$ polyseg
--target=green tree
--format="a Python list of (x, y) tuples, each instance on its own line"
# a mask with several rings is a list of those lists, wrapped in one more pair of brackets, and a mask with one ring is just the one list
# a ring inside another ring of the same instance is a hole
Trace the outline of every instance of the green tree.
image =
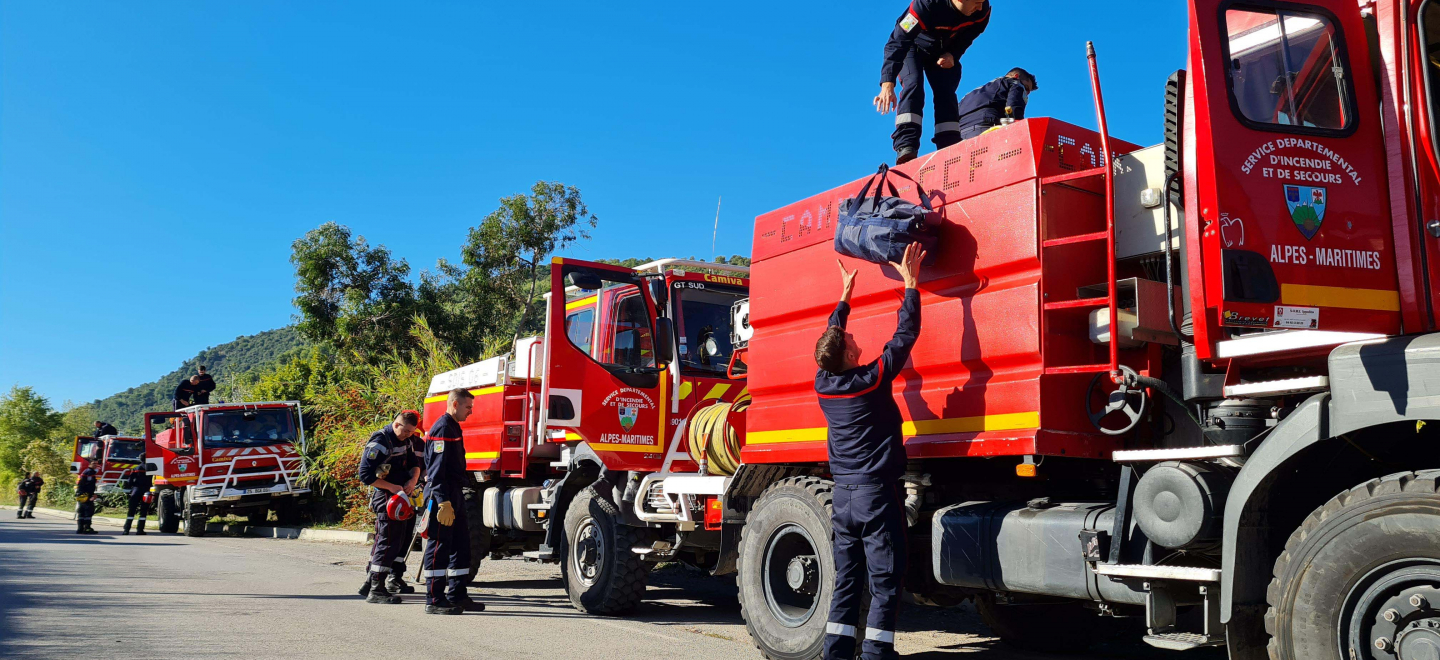
[(22, 462), (22, 452), (34, 442), (45, 440), (50, 432), (61, 425), (64, 417), (52, 409), (49, 400), (35, 392), (33, 388), (16, 385), (7, 393), (0, 397), (0, 480), (8, 490), (24, 469)]
[(299, 332), (309, 340), (327, 343), (347, 354), (356, 354), (363, 360), (370, 360), (394, 348), (411, 346), (410, 325), (417, 306), (415, 289), (409, 279), (410, 267), (403, 259), (397, 261), (383, 245), (371, 247), (363, 236), (354, 236), (348, 227), (330, 221), (292, 243), (291, 263), (295, 266), (297, 296), (292, 300), (300, 313)]

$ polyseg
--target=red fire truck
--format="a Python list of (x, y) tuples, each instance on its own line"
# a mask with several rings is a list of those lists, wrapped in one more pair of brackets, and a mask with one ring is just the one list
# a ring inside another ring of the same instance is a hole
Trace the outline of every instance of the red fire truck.
[(170, 412), (145, 413), (146, 462), (156, 493), (161, 532), (176, 533), (183, 519), (187, 536), (203, 536), (207, 518), (235, 513), (247, 517), (253, 525), (265, 522), (273, 509), (281, 524), (296, 524), (311, 491), (304, 483), (304, 425), (299, 402), (267, 402), (259, 403), (227, 403), (195, 405)]
[(89, 467), (94, 466), (98, 471), (97, 494), (104, 494), (118, 490), (120, 481), (124, 479), (129, 471), (142, 465), (145, 459), (145, 446), (143, 438), (111, 435), (97, 437), (91, 436), (76, 436), (70, 470), (71, 474), (77, 475)]
[[(1108, 137), (1097, 68), (1092, 64), (1099, 133), (1046, 117), (1019, 121), (900, 167), (923, 186), (900, 189), (911, 200), (927, 194), (938, 211), (939, 241), (921, 282), (923, 333), (895, 386), (910, 462), (904, 482), (911, 530), (906, 588), (920, 604), (973, 600), (999, 637), (1021, 646), (1070, 649), (1128, 624), (1151, 645), (1177, 650), (1226, 645), (1231, 657), (1281, 660), (1431, 658), (1440, 647), (1440, 403), (1440, 332), (1440, 1), (1189, 0), (1188, 65), (1156, 89), (1156, 123), (1165, 122), (1165, 143), (1146, 149)], [(523, 341), (512, 356), (436, 377), (425, 412), (433, 421), (449, 388), (468, 387), (482, 396), (466, 425), (477, 551), (561, 562), (572, 601), (583, 610), (614, 613), (640, 600), (649, 563), (665, 559), (737, 576), (746, 626), (765, 657), (813, 659), (821, 648), (833, 583), (825, 425), (813, 392), (813, 345), (839, 295), (832, 245), (838, 204), (861, 189), (861, 179), (763, 215), (755, 223), (752, 271), (703, 305), (734, 308), (728, 322), (706, 323), (714, 352), (690, 320), (690, 291), (713, 291), (688, 263), (633, 269), (557, 258), (544, 337)], [(871, 359), (893, 330), (901, 280), (889, 267), (844, 260), (859, 271), (849, 328)]]

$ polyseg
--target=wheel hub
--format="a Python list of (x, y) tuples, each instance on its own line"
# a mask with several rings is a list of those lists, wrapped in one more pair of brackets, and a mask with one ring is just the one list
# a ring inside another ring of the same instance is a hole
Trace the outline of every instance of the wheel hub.
[(593, 585), (600, 572), (605, 549), (604, 541), (593, 519), (587, 518), (581, 524), (572, 547), (572, 562), (575, 567), (576, 576), (587, 586)]
[(1380, 566), (1358, 583), (1347, 598), (1349, 629), (1340, 631), (1350, 658), (1373, 660), (1440, 660), (1440, 563), (1430, 559), (1415, 559)]
[(805, 624), (816, 611), (818, 603), (817, 593), (820, 583), (818, 557), (814, 541), (804, 527), (791, 523), (782, 526), (773, 533), (767, 543), (764, 553), (762, 581), (766, 602), (775, 618), (786, 627), (797, 628)]
[(801, 555), (792, 559), (787, 567), (786, 574), (787, 585), (796, 592), (809, 595), (815, 594), (818, 584), (818, 563), (816, 557), (812, 555)]

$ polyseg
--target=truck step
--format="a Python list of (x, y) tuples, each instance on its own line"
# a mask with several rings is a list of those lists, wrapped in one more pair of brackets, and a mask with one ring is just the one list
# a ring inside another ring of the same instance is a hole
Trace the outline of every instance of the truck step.
[(1157, 579), (1199, 582), (1220, 582), (1222, 570), (1213, 568), (1187, 567), (1177, 566), (1134, 565), (1096, 563), (1092, 567), (1096, 574), (1112, 577)]
[(1224, 386), (1224, 393), (1225, 397), (1246, 397), (1269, 396), (1323, 391), (1329, 388), (1328, 376), (1309, 376), (1305, 377), (1269, 381), (1246, 383)]
[(1159, 449), (1135, 450), (1121, 450), (1112, 452), (1112, 460), (1119, 463), (1154, 462), (1188, 460), (1201, 460), (1238, 457), (1244, 456), (1244, 447), (1240, 445), (1214, 445), (1208, 446)]
[(1173, 632), (1148, 635), (1143, 638), (1145, 642), (1153, 647), (1169, 650), (1181, 651), (1207, 647), (1211, 647), (1224, 645), (1224, 639), (1219, 637), (1208, 637), (1202, 634), (1194, 633)]

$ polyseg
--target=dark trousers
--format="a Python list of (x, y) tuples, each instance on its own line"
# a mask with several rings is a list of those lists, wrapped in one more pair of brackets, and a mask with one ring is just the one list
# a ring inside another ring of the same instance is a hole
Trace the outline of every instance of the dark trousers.
[(415, 532), (417, 518), (413, 516), (408, 519), (399, 523), (401, 529), (397, 537), (398, 541), (401, 545), (399, 546), (392, 564), (394, 574), (403, 577), (408, 570), (406, 561)]
[(827, 660), (852, 659), (864, 590), (868, 587), (871, 598), (864, 638), (862, 657), (868, 660), (897, 657), (894, 648), (894, 635), (906, 558), (905, 515), (899, 484), (853, 485), (836, 484), (834, 492), (832, 526), (836, 580), (827, 627), (824, 656)]
[(87, 529), (91, 527), (92, 518), (95, 510), (95, 494), (90, 494), (89, 499), (85, 502), (78, 503), (77, 508), (77, 522), (80, 529)]
[(392, 519), (388, 516), (385, 509), (381, 508), (376, 514), (375, 532), (368, 571), (372, 576), (380, 576), (390, 573), (394, 567), (395, 560), (405, 543), (409, 542), (409, 536), (402, 540), (400, 536), (405, 532), (405, 522)]
[(20, 499), (19, 508), (22, 515), (31, 515), (37, 503), (38, 497), (38, 493), (28, 493)]
[(933, 95), (935, 134), (931, 141), (940, 149), (960, 142), (959, 103), (956, 91), (961, 78), (961, 67), (958, 61), (951, 69), (943, 69), (937, 64), (938, 56), (911, 50), (904, 61), (898, 81), (899, 85), (896, 127), (891, 137), (897, 152), (907, 148), (919, 150), (925, 106), (924, 84), (927, 78)]
[(466, 600), (466, 586), (469, 580), (469, 570), (471, 557), (470, 538), (463, 502), (453, 502), (455, 517), (454, 523), (450, 526), (441, 525), (436, 518), (439, 510), (431, 510), (429, 518), (428, 537), (424, 552), (422, 577), (427, 581), (427, 603), (433, 604)]
[(128, 494), (127, 499), (128, 506), (126, 518), (124, 522), (123, 529), (126, 533), (130, 531), (132, 524), (138, 513), (138, 526), (137, 531), (144, 532), (147, 519), (148, 505), (143, 501), (144, 491), (136, 491)]
[(998, 122), (983, 121), (983, 122), (972, 124), (962, 126), (960, 130), (961, 140), (968, 140), (983, 134), (987, 131), (996, 126)]

